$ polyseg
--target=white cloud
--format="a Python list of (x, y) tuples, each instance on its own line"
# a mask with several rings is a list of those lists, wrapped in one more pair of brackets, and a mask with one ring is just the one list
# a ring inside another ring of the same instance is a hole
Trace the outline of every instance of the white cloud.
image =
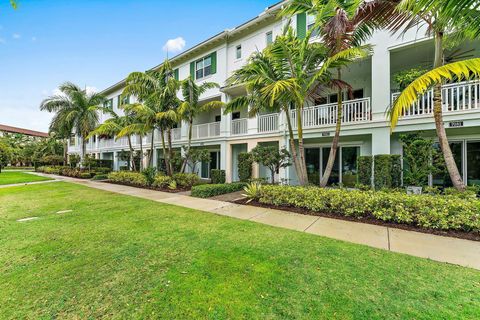
[(173, 52), (171, 53), (179, 52), (183, 50), (186, 44), (185, 39), (184, 41), (183, 37), (176, 37), (178, 38), (168, 40), (164, 46), (163, 45), (163, 50), (166, 52)]
[(21, 38), (21, 35), (17, 33), (13, 33), (15, 34), (12, 34), (12, 38), (14, 39), (18, 39)]

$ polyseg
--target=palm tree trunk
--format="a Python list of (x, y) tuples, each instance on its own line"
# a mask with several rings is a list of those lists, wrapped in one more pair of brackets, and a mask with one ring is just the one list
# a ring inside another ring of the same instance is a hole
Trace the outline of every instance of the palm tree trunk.
[(63, 165), (66, 166), (68, 162), (68, 140), (67, 141), (65, 138), (64, 143), (63, 149), (64, 147), (63, 154), (64, 160)]
[[(447, 169), (454, 187), (460, 191), (465, 191), (465, 185), (460, 174), (451, 150), (444, 125), (443, 120), (442, 100), (441, 93), (441, 84), (439, 84), (434, 86), (433, 91), (433, 110), (437, 135), (439, 140), (439, 144), (443, 154)], [(443, 49), (443, 33), (438, 31), (435, 35), (435, 53), (434, 68), (440, 67), (444, 64)]]
[(152, 167), (153, 167), (154, 149), (154, 143), (155, 127), (152, 131), (151, 141), (150, 148), (150, 152), (149, 157), (150, 155), (149, 162), (149, 166)]
[(288, 107), (285, 112), (286, 114), (287, 126), (289, 134), (289, 140), (290, 146), (293, 162), (297, 176), (300, 176), (301, 169), (299, 165), (298, 155), (295, 144), (295, 139), (290, 114), (290, 110)]
[(173, 176), (174, 172), (171, 160), (172, 158), (172, 137), (171, 128), (168, 128), (167, 131), (168, 152), (168, 162), (169, 170)]
[[(335, 134), (333, 139), (329, 156), (327, 164), (319, 186), (323, 188), (327, 186), (335, 161), (338, 148), (339, 141), (342, 121), (343, 115), (343, 102), (342, 91), (339, 87), (337, 94), (337, 112), (336, 127)], [(341, 79), (341, 70), (339, 67), (337, 70), (337, 76), (340, 81)]]
[(127, 139), (130, 152), (130, 170), (136, 171), (136, 167), (134, 159), (134, 151), (132, 146), (131, 137), (129, 134), (127, 137)]
[(190, 151), (192, 138), (193, 128), (193, 118), (190, 118), (189, 120), (188, 139), (186, 156), (182, 163), (182, 166), (180, 172), (183, 173), (184, 173), (188, 160), (188, 158), (187, 158)]
[(140, 135), (139, 134), (140, 140), (140, 156), (139, 171), (142, 171), (143, 169), (143, 137)]
[(302, 121), (303, 101), (299, 102), (296, 109), (297, 115), (297, 127), (298, 143), (299, 155), (298, 153), (299, 159), (299, 164), (300, 172), (298, 173), (300, 185), (308, 185), (308, 178), (306, 169), (305, 156), (303, 140), (303, 123)]
[(86, 141), (85, 137), (82, 137), (82, 143), (81, 152), (80, 163), (80, 167), (83, 167), (84, 159), (85, 161), (86, 151)]
[(163, 155), (165, 166), (166, 171), (168, 176), (171, 176), (171, 174), (169, 171), (169, 166), (167, 158), (166, 144), (165, 141), (164, 131), (162, 130), (159, 132), (161, 133), (161, 137), (162, 147)]

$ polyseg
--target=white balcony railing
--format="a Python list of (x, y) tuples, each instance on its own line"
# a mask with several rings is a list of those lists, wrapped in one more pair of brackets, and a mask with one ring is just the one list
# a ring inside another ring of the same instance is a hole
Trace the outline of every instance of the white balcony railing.
[(232, 120), (231, 125), (232, 125), (231, 130), (231, 134), (234, 135), (240, 135), (247, 134), (248, 132), (248, 119), (235, 119), (237, 120)]
[[(304, 108), (302, 114), (302, 124), (303, 128), (309, 128), (335, 125), (337, 121), (337, 103), (328, 104)], [(366, 122), (371, 120), (371, 109), (370, 98), (359, 99), (344, 101), (343, 104), (342, 123), (346, 124), (353, 123)], [(296, 110), (291, 110), (292, 127), (297, 127), (296, 114)]]
[[(453, 83), (442, 86), (442, 108), (444, 113), (473, 110), (480, 110), (480, 81), (465, 81), (467, 82)], [(404, 117), (409, 117), (423, 115), (428, 115), (433, 113), (433, 90), (429, 90), (424, 94), (419, 96), (419, 99), (412, 105), (413, 106), (404, 112)], [(392, 93), (392, 103), (401, 94), (399, 93)]]
[(260, 115), (258, 118), (258, 132), (262, 133), (273, 132), (278, 131), (278, 121), (279, 117), (278, 113), (273, 113), (275, 114)]
[(112, 148), (117, 147), (122, 147), (120, 148), (128, 147), (128, 139), (127, 137), (123, 137), (119, 139), (100, 139), (98, 144), (100, 149)]
[(194, 139), (209, 138), (216, 137), (220, 136), (220, 122), (216, 122), (212, 123), (209, 123), (197, 125), (192, 126), (192, 138)]
[(173, 141), (177, 141), (181, 140), (181, 128), (175, 128), (171, 130), (172, 140)]

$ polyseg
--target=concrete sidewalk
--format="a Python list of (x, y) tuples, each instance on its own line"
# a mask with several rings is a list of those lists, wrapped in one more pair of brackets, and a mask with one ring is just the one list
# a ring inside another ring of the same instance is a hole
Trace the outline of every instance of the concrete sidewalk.
[[(99, 182), (57, 176), (53, 176), (58, 180), (79, 184), (98, 189), (184, 207), (190, 208), (239, 219), (252, 221), (264, 224), (313, 234), (396, 252), (433, 260), (455, 264), (480, 270), (480, 242), (440, 236), (387, 227), (328, 218), (297, 214), (285, 211), (241, 205), (215, 200), (194, 198), (189, 196)], [(32, 173), (43, 176), (52, 177), (52, 175), (45, 175), (37, 173)]]

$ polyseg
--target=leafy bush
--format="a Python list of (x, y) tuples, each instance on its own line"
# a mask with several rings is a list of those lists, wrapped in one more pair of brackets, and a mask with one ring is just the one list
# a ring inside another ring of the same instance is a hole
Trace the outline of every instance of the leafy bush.
[(51, 165), (56, 166), (64, 162), (64, 157), (60, 155), (48, 155), (41, 158), (41, 162), (46, 165)]
[(108, 179), (108, 175), (106, 174), (96, 174), (92, 179), (92, 180), (97, 181), (106, 180)]
[(262, 188), (262, 184), (257, 182), (255, 182), (248, 184), (244, 189), (245, 193), (244, 195), (246, 196), (248, 200), (247, 202), (256, 201), (257, 201), (260, 199)]
[(398, 84), (400, 91), (402, 91), (415, 80), (419, 77), (426, 73), (428, 70), (424, 68), (418, 67), (414, 68), (413, 68), (406, 70), (400, 71), (393, 75), (393, 80)]
[(243, 189), (245, 185), (244, 183), (233, 183), (229, 184), (207, 184), (195, 186), (192, 189), (191, 194), (193, 197), (204, 198), (209, 198), (215, 196), (234, 192), (239, 191)]
[(241, 182), (247, 182), (251, 179), (253, 170), (252, 167), (253, 163), (253, 159), (250, 153), (243, 152), (238, 154), (238, 172), (239, 178)]
[(142, 170), (142, 174), (144, 175), (147, 186), (153, 186), (151, 185), (155, 182), (156, 174), (157, 176), (157, 171), (155, 167), (149, 167)]
[(168, 188), (172, 181), (172, 178), (168, 176), (162, 175), (157, 175), (152, 185), (154, 188), (158, 188), (163, 189)]
[(80, 172), (77, 176), (78, 178), (83, 179), (91, 179), (92, 177), (92, 173), (88, 172)]
[(391, 187), (394, 188), (398, 188), (402, 186), (402, 171), (401, 156), (399, 155), (390, 155), (390, 159), (391, 163), (390, 165), (391, 171)]
[(136, 172), (124, 171), (120, 171), (122, 172), (113, 172), (109, 174), (108, 173), (108, 178), (111, 182), (129, 185), (141, 187), (145, 187), (147, 186), (147, 182), (145, 177), (143, 174)]
[(275, 184), (275, 173), (279, 172), (280, 168), (285, 168), (291, 165), (291, 156), (289, 152), (284, 147), (279, 151), (278, 147), (257, 145), (251, 152), (252, 158), (254, 161), (266, 167), (270, 170), (270, 182)]
[(472, 198), (460, 198), (456, 196), (420, 195), (408, 195), (403, 192), (395, 192), (390, 190), (386, 192), (364, 191), (340, 189), (327, 189), (311, 187), (279, 186), (263, 185), (258, 198), (259, 203), (282, 206), (290, 206), (302, 208), (317, 212), (329, 213), (355, 217), (372, 217), (380, 220), (417, 226), (427, 228), (443, 230), (457, 230), (480, 233), (480, 201)]
[(200, 179), (198, 175), (193, 173), (177, 173), (172, 176), (172, 178), (176, 183), (177, 187), (183, 189), (190, 189), (191, 187), (200, 183)]
[(107, 174), (111, 172), (112, 170), (111, 168), (107, 167), (97, 167), (96, 169), (95, 167), (93, 171), (99, 174)]
[(211, 171), (211, 180), (212, 184), (224, 184), (226, 180), (226, 175), (225, 170), (213, 169)]
[(380, 190), (385, 188), (389, 188), (392, 186), (391, 163), (390, 155), (384, 154), (386, 155), (374, 155), (374, 185), (376, 190)]
[(357, 161), (358, 173), (358, 183), (365, 186), (369, 186), (369, 188), (372, 184), (372, 172), (373, 160), (372, 156), (360, 156)]

